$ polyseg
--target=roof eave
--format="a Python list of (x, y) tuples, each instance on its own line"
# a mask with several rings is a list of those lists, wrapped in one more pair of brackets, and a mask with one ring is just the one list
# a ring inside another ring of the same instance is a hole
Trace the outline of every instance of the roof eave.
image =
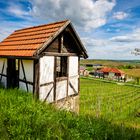
[(39, 57), (37, 56), (21, 56), (7, 55), (0, 55), (0, 58), (9, 58), (22, 59), (29, 59), (27, 60), (31, 59), (31, 60), (35, 59), (39, 59)]

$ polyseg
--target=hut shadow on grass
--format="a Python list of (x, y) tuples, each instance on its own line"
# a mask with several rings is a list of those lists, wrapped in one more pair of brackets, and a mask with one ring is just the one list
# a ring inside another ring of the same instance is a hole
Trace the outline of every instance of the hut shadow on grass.
[[(139, 140), (140, 136), (140, 132), (138, 129), (130, 128), (125, 127), (123, 124), (117, 125), (111, 124), (111, 122), (109, 122), (103, 119), (99, 118), (95, 118), (88, 116), (79, 116), (73, 115), (70, 113), (62, 111), (60, 111), (56, 113), (52, 116), (50, 113), (51, 121), (48, 114), (48, 116), (43, 123), (38, 122), (34, 122), (36, 123), (31, 125), (33, 125), (32, 127), (34, 128), (23, 128), (23, 132), (21, 132), (19, 136), (17, 134), (13, 135), (12, 135), (7, 131), (7, 127), (4, 127), (1, 133), (1, 138), (11, 138), (15, 139), (22, 136), (26, 139), (43, 139), (41, 138), (48, 139), (60, 139), (71, 140), (69, 139), (78, 140), (76, 139), (85, 140), (91, 139), (96, 140)], [(15, 133), (18, 128), (18, 125), (17, 128), (13, 126), (13, 130)], [(26, 131), (27, 131), (27, 133), (23, 133)], [(27, 130), (30, 129), (30, 131)]]
[[(89, 138), (95, 139), (95, 140), (99, 139), (100, 140), (100, 139), (111, 140), (130, 140), (128, 139), (135, 140), (139, 140), (140, 136), (140, 129), (138, 128), (130, 127), (130, 126), (128, 127), (124, 125), (126, 124), (122, 123), (118, 124), (113, 124), (110, 120), (110, 122), (102, 118), (98, 118), (88, 115), (84, 116), (82, 116), (80, 117), (88, 123), (84, 124), (83, 123), (85, 130), (86, 131), (84, 131), (82, 135), (83, 135), (82, 138), (83, 138), (85, 134), (84, 133), (89, 133), (86, 135), (89, 135)], [(82, 126), (81, 127), (82, 129)], [(86, 129), (87, 128), (89, 129)]]

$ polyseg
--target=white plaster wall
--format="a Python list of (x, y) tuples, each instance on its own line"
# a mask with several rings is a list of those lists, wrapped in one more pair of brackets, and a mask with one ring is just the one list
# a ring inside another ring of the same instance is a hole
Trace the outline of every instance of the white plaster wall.
[(124, 78), (125, 78), (125, 74), (122, 74), (121, 77)]
[[(44, 57), (40, 58), (40, 74), (39, 85), (46, 84), (54, 81), (54, 56), (42, 56)], [(53, 98), (54, 88), (52, 90), (53, 84), (54, 83), (44, 86), (40, 86), (39, 89), (39, 99), (44, 101), (49, 92), (50, 92), (50, 94), (47, 99), (46, 101), (51, 102), (53, 102)], [(51, 89), (51, 93), (50, 91)]]
[[(33, 60), (22, 60), (24, 67), (26, 78), (27, 81), (33, 82)], [(21, 62), (20, 65), (20, 70), (19, 75), (20, 79), (23, 79), (24, 78)]]
[[(39, 94), (39, 99), (43, 101), (46, 99), (46, 101), (50, 103), (53, 102), (53, 93), (54, 93), (54, 88), (53, 88), (53, 84), (47, 85), (47, 86), (40, 87), (40, 94)], [(51, 93), (49, 95), (47, 99), (46, 98), (49, 92)], [(51, 91), (51, 92), (50, 92)]]
[(76, 56), (73, 56), (69, 57), (69, 77), (73, 76), (77, 76), (78, 74), (78, 57)]
[[(71, 78), (69, 78), (69, 83), (71, 83), (72, 87), (70, 85), (68, 86), (68, 95), (73, 95), (73, 94), (76, 94), (74, 91), (73, 88), (75, 89), (75, 90), (78, 93), (78, 82), (79, 82), (78, 79), (79, 76), (71, 77)], [(72, 87), (74, 87), (72, 88)]]
[[(3, 74), (5, 74), (6, 76), (7, 72), (7, 59), (3, 58), (0, 58), (0, 74), (2, 71), (3, 63), (5, 62)], [(2, 81), (1, 82), (4, 87), (8, 86), (7, 85), (7, 78), (3, 76), (2, 77)]]
[(41, 58), (40, 59), (40, 85), (43, 84), (51, 82), (53, 82), (54, 78), (53, 80), (54, 76), (53, 78), (54, 74), (54, 56), (45, 56)]
[[(23, 82), (19, 82), (19, 88), (23, 90), (27, 91), (26, 84)], [(28, 85), (28, 92), (33, 92), (33, 86), (29, 84)]]
[(56, 100), (58, 100), (62, 99), (66, 97), (67, 87), (67, 80), (63, 80), (65, 81), (60, 81), (56, 83)]
[(114, 77), (115, 75), (115, 73), (109, 72), (109, 77)]
[[(70, 82), (77, 93), (78, 93), (78, 81), (79, 83), (78, 79), (79, 77), (78, 66), (79, 68), (78, 63), (78, 57), (76, 56), (72, 56), (70, 57), (69, 58), (69, 84)], [(68, 95), (72, 95), (76, 93), (74, 91), (70, 86), (70, 84), (68, 87)]]
[[(26, 80), (32, 82), (33, 82), (33, 60), (22, 60), (25, 72)], [(19, 79), (22, 79), (23, 81), (24, 76), (22, 66), (20, 61), (20, 67), (19, 71), (20, 69), (19, 74)], [(23, 90), (27, 91), (26, 86), (27, 85), (23, 82), (19, 82), (19, 88)], [(29, 92), (33, 92), (33, 86), (29, 84), (28, 85)]]

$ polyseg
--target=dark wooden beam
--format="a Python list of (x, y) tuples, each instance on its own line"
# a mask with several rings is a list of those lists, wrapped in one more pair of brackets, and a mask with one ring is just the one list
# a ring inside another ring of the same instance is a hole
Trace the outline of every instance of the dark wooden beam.
[(58, 58), (54, 57), (54, 100), (53, 98), (54, 102), (56, 102), (56, 71), (57, 59)]
[(67, 59), (67, 83), (66, 96), (68, 99), (68, 94), (69, 82), (69, 56)]
[(55, 83), (53, 82), (48, 82), (50, 83), (45, 83), (40, 85), (40, 87), (47, 86)]
[(24, 76), (23, 80), (24, 79), (26, 85), (27, 93), (29, 91), (28, 86), (27, 80), (26, 77), (25, 71), (24, 67), (23, 62), (24, 61), (20, 60), (23, 73)]
[(40, 73), (39, 75), (40, 71), (39, 73), (40, 69), (39, 70), (40, 65), (39, 60), (35, 60), (34, 63), (34, 81), (33, 79), (34, 83), (33, 81), (34, 85), (33, 88), (34, 86), (34, 97), (37, 99), (39, 99), (39, 81)]
[(58, 51), (60, 54), (62, 50), (61, 43), (61, 36), (59, 36), (58, 39)]
[(74, 93), (78, 95), (78, 93), (75, 89), (71, 82), (69, 80), (69, 84), (72, 89), (73, 89)]
[(46, 97), (45, 98), (44, 103), (46, 101), (50, 94), (53, 88), (54, 87), (52, 87), (49, 92), (48, 92)]
[(27, 81), (26, 79), (26, 81), (22, 79), (19, 79), (19, 81), (24, 83), (27, 84), (33, 85), (33, 82)]
[(14, 59), (19, 59), (30, 60), (39, 59), (39, 57), (35, 56), (0, 56), (0, 58)]
[(63, 81), (69, 79), (66, 77), (57, 77), (56, 79), (56, 83), (57, 82)]
[(1, 76), (3, 77), (7, 77), (7, 75), (5, 74), (0, 73)]

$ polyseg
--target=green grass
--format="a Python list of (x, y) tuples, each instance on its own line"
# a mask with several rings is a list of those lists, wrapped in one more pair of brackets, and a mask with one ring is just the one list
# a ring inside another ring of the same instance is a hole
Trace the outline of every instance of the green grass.
[(140, 108), (140, 88), (138, 87), (131, 86), (125, 85), (118, 85), (115, 83), (110, 83), (103, 81), (92, 79), (85, 78), (81, 78), (81, 83), (80, 102), (80, 113), (84, 115), (87, 114), (100, 118), (105, 118), (106, 120), (110, 120), (114, 123), (120, 124), (123, 123), (128, 126), (136, 127), (140, 128), (140, 117), (136, 116), (137, 113)]
[[(72, 113), (65, 111), (59, 111), (52, 106), (45, 103), (40, 102), (33, 99), (31, 94), (15, 89), (14, 90), (10, 89), (8, 90), (4, 89), (0, 89), (0, 140), (64, 140), (91, 140), (89, 139), (98, 140), (118, 140), (139, 139), (140, 135), (139, 129), (131, 127), (127, 127), (123, 124), (112, 124), (111, 122), (104, 118), (99, 117), (95, 117), (91, 114), (86, 114), (86, 112), (83, 114), (78, 116)], [(93, 83), (89, 80), (82, 79), (82, 85), (84, 82), (89, 89), (90, 87), (89, 83)], [(87, 91), (86, 87), (82, 86), (83, 88), (81, 95), (81, 98), (83, 98), (83, 95), (86, 96), (86, 91)], [(103, 91), (101, 95), (104, 95)], [(89, 91), (88, 93), (93, 93)], [(109, 96), (112, 94), (110, 92)], [(86, 103), (86, 97), (85, 100)]]
[(85, 68), (89, 71), (92, 71), (93, 69), (93, 67), (87, 67)]

